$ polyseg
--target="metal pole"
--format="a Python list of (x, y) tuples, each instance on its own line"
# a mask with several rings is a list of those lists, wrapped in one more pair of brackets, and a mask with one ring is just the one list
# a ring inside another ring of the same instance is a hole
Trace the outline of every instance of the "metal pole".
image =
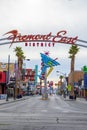
[(42, 95), (42, 79), (40, 79), (40, 95)]
[(17, 93), (17, 75), (18, 67), (16, 61), (15, 62), (15, 79), (14, 92), (14, 101), (16, 99)]
[(8, 100), (8, 89), (9, 85), (8, 87), (9, 83), (10, 74), (9, 76), (10, 68), (10, 55), (8, 55), (8, 70), (7, 77), (6, 90), (7, 95), (6, 100), (7, 102)]
[(16, 98), (15, 91), (16, 85), (15, 83), (14, 88), (14, 101)]
[(47, 68), (45, 72), (45, 73), (44, 86), (44, 97), (42, 98), (47, 99), (48, 98), (47, 89), (47, 77), (46, 76), (47, 72)]
[(16, 60), (15, 62), (14, 68), (15, 72), (15, 80), (14, 91), (14, 97), (13, 97), (15, 101), (16, 97)]
[(30, 76), (28, 79), (28, 97), (30, 94)]

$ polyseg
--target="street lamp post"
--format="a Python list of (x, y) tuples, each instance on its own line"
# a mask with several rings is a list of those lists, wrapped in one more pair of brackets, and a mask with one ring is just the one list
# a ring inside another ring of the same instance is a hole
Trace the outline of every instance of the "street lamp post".
[(16, 61), (15, 62), (15, 79), (14, 92), (14, 101), (16, 99), (17, 93), (17, 78), (18, 74), (17, 76), (18, 68)]
[(48, 99), (47, 86), (47, 76), (46, 78), (47, 73), (47, 69), (45, 70), (44, 81), (44, 91), (42, 95), (42, 99), (46, 99), (44, 100)]
[(27, 87), (28, 91), (28, 97), (30, 94), (30, 76), (28, 79), (28, 89)]
[(6, 88), (6, 92), (7, 94), (6, 101), (8, 101), (8, 93), (9, 81), (10, 75), (9, 77), (10, 67), (10, 55), (8, 55), (8, 70), (7, 75)]
[(45, 73), (44, 86), (44, 98), (47, 99), (48, 98), (47, 89), (47, 80), (46, 73), (47, 75), (47, 71), (46, 69)]
[(16, 98), (15, 92), (16, 88), (16, 83), (14, 86), (14, 101)]

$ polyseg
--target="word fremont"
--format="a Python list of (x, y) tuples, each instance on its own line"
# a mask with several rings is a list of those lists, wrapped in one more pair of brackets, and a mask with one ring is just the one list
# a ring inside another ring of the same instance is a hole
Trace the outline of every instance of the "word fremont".
[(21, 35), (22, 34), (17, 31), (19, 30), (13, 30), (11, 31), (10, 31), (4, 34), (5, 35), (10, 35), (7, 37), (8, 41), (9, 39), (11, 43), (10, 47), (13, 43), (24, 42), (25, 42), (25, 46), (34, 46), (32, 47), (36, 46), (39, 47), (39, 46), (43, 47), (44, 46), (49, 46), (47, 47), (53, 46), (53, 48), (55, 44), (53, 44), (56, 43), (56, 44), (59, 43), (71, 44), (75, 44), (75, 43), (77, 40), (78, 36), (74, 37), (70, 37), (66, 36), (67, 32), (68, 31), (63, 30), (58, 32), (54, 35), (53, 36), (51, 31), (50, 33), (44, 35), (40, 34), (35, 34)]

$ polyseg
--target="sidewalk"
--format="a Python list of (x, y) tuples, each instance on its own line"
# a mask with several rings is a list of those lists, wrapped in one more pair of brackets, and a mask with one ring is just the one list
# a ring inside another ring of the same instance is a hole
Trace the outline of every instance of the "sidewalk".
[(86, 99), (81, 97), (77, 97), (76, 100), (74, 99), (69, 99), (69, 96), (66, 96), (66, 98), (62, 97), (65, 101), (79, 101), (80, 102), (87, 103), (87, 100)]
[(30, 96), (23, 96), (23, 97), (18, 99), (17, 97), (15, 100), (12, 98), (8, 98), (8, 101), (5, 100), (7, 99), (0, 99), (0, 105), (7, 104), (8, 103), (17, 102), (17, 101), (29, 99)]
[(76, 101), (82, 102), (87, 104), (87, 100), (84, 98), (80, 97), (76, 99), (78, 100)]

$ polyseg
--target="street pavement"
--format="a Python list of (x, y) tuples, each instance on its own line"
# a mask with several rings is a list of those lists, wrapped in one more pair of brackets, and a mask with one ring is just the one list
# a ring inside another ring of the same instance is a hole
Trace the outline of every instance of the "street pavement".
[(86, 100), (77, 98), (77, 100), (69, 100), (68, 96), (65, 100), (62, 96), (52, 95), (51, 97), (49, 94), (48, 99), (49, 100), (42, 100), (41, 96), (37, 95), (39, 96), (35, 96), (23, 97), (22, 99), (18, 99), (15, 101), (12, 99), (7, 102), (8, 101), (3, 100), (5, 104), (1, 105), (0, 106), (0, 130), (55, 130), (87, 130), (87, 102)]
[[(87, 100), (85, 98), (81, 97), (77, 97), (76, 100), (76, 101), (80, 102), (87, 103)], [(69, 95), (68, 97), (67, 95), (65, 99), (63, 96), (60, 97), (66, 101), (68, 100), (71, 101), (75, 101), (75, 99), (69, 99)]]

